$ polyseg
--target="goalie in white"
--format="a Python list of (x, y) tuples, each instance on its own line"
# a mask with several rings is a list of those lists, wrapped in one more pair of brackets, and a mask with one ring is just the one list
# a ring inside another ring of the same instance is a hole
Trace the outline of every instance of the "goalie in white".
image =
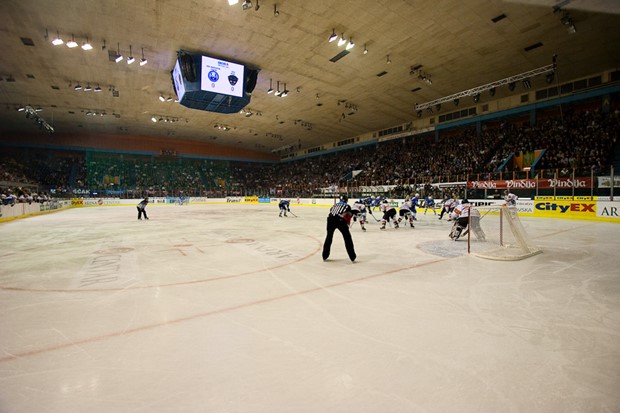
[(455, 207), (450, 216), (454, 221), (449, 237), (456, 242), (461, 235), (466, 235), (468, 230), (468, 224), (475, 235), (480, 240), (485, 240), (485, 234), (480, 225), (480, 220), (481, 218), (480, 213), (477, 209), (473, 208), (467, 199), (463, 199), (460, 204)]

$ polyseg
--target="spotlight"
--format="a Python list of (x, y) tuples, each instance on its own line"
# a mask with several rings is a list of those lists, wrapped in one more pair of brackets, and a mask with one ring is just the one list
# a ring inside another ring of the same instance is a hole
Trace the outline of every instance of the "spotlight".
[(453, 100), (454, 105), (455, 105), (457, 108), (460, 102), (460, 99), (458, 98), (457, 98)]
[(277, 17), (278, 17), (280, 13), (278, 9), (277, 8), (277, 4), (274, 4), (274, 16)]
[(249, 0), (244, 0), (244, 4), (243, 2), (242, 7), (243, 10), (247, 10), (251, 8), (252, 8), (252, 2)]
[(270, 79), (270, 86), (267, 92), (269, 94), (273, 93), (274, 91), (272, 87), (272, 79)]
[(416, 115), (419, 119), (422, 115), (422, 111), (418, 110), (416, 113)]
[(72, 40), (67, 42), (67, 47), (72, 48), (74, 48), (78, 46), (78, 44), (79, 43), (75, 42), (73, 34), (72, 35)]
[(93, 48), (91, 44), (89, 42), (87, 37), (85, 42), (83, 42), (82, 46), (81, 46), (83, 50), (92, 50)]
[(478, 103), (480, 99), (480, 95), (479, 93), (475, 95), (472, 98), (474, 103)]
[(82, 86), (78, 83), (74, 88), (74, 90), (81, 90), (82, 88)]
[(164, 103), (165, 99), (162, 94), (161, 96), (160, 94), (159, 99), (162, 103), (163, 101)]
[(492, 97), (495, 96), (496, 92), (496, 88), (494, 87), (490, 89), (489, 90), (490, 97), (491, 95)]
[(391, 60), (389, 55), (387, 55), (386, 58), (386, 63), (389, 64), (391, 63)]
[(91, 91), (92, 89), (90, 85), (91, 84), (87, 84), (87, 85), (84, 89), (84, 91)]
[(173, 101), (173, 99), (170, 95), (166, 100), (168, 102)]
[(280, 91), (279, 86), (280, 82), (278, 80), (277, 82), (277, 88), (275, 94), (275, 96), (281, 96), (282, 92)]
[(508, 85), (510, 91), (514, 91), (516, 86), (516, 83), (514, 82), (510, 82)]
[(284, 90), (281, 95), (282, 97), (286, 97), (287, 96), (289, 92), (286, 87), (286, 83), (284, 83)]
[(117, 43), (117, 53), (115, 58), (115, 62), (117, 62), (117, 63), (123, 60), (123, 56), (120, 53), (120, 43)]
[(127, 60), (127, 64), (133, 64), (131, 63), (135, 62), (135, 58), (132, 55), (132, 47), (130, 44), (130, 49), (129, 56)]
[(333, 31), (331, 35), (329, 36), (328, 41), (328, 42), (332, 42), (336, 40), (338, 36), (337, 35), (335, 32), (335, 29), (333, 29)]
[(354, 43), (352, 39), (352, 37), (350, 37), (349, 41), (346, 47), (346, 50), (349, 50), (353, 48), (355, 44)]
[(441, 109), (441, 104), (439, 103), (437, 104), (436, 105), (436, 110), (438, 113)]
[(16, 110), (19, 112), (21, 112), (25, 110), (25, 107), (20, 107)]
[(60, 38), (59, 33), (57, 30), (57, 37), (52, 40), (52, 44), (56, 46), (61, 45), (65, 42)]
[(102, 90), (99, 86), (99, 84), (94, 90), (94, 92), (101, 92)]
[(522, 82), (523, 87), (526, 89), (530, 89), (532, 87), (530, 79), (524, 79)]
[(344, 37), (344, 33), (342, 33), (340, 39), (338, 41), (338, 46), (341, 46), (345, 44), (346, 43), (346, 39)]
[(553, 72), (546, 74), (546, 82), (549, 84), (553, 83), (554, 79), (554, 72)]
[(364, 55), (368, 53), (368, 50), (365, 43), (364, 48), (363, 55), (364, 53)]
[(140, 62), (140, 66), (145, 66), (143, 65), (147, 64), (147, 60), (144, 56), (144, 52), (142, 47), (142, 57)]

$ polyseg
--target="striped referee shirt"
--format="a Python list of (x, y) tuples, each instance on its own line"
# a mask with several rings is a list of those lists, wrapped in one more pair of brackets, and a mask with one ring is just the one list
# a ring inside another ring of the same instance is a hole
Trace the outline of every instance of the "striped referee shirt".
[(351, 207), (346, 203), (342, 202), (338, 202), (331, 208), (329, 212), (330, 216), (338, 216), (342, 217), (342, 215), (348, 212), (349, 214), (351, 211)]

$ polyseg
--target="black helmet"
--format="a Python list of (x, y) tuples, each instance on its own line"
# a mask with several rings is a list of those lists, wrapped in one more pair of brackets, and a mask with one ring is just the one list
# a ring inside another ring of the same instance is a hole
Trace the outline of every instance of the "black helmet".
[(346, 202), (344, 203), (348, 202), (348, 196), (345, 194), (344, 194), (340, 196), (340, 201), (342, 202)]

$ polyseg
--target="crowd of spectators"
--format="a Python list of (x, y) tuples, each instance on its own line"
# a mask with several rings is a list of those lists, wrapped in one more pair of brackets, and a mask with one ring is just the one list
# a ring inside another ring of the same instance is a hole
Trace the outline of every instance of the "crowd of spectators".
[(119, 154), (95, 152), (61, 152), (27, 149), (14, 149), (0, 158), (0, 186), (17, 185), (65, 194), (70, 187), (78, 193), (126, 195), (131, 196), (160, 195), (213, 196), (242, 195), (308, 197), (344, 187), (375, 186), (391, 186), (393, 196), (407, 195), (413, 187), (431, 190), (430, 183), (488, 179), (504, 175), (505, 180), (520, 169), (514, 160), (515, 156), (545, 151), (535, 167), (538, 172), (542, 169), (564, 176), (573, 171), (582, 176), (593, 173), (605, 173), (609, 168), (620, 128), (620, 117), (617, 110), (608, 113), (588, 107), (580, 110), (573, 107), (542, 117), (534, 126), (527, 120), (503, 120), (485, 124), (478, 128), (466, 127), (442, 131), (438, 138), (432, 133), (385, 141), (300, 159), (272, 163), (266, 162), (234, 161)]

